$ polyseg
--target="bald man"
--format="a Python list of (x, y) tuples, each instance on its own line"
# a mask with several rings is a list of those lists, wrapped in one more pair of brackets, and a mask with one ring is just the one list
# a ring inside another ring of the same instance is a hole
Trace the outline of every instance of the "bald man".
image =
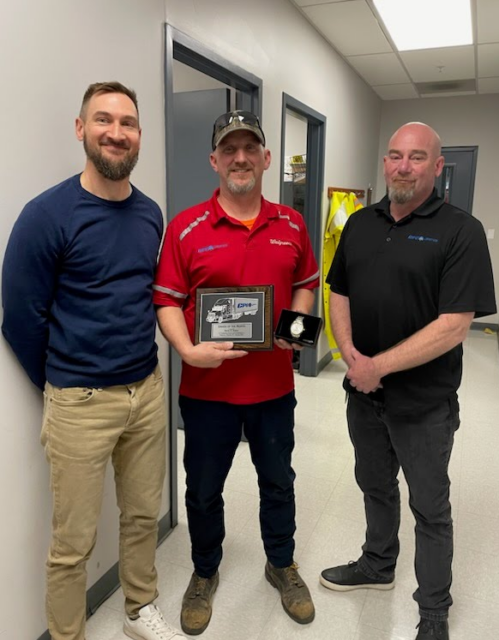
[(347, 222), (327, 280), (331, 289), (330, 309), (333, 331), (348, 369), (343, 385), (348, 394), (347, 421), (356, 459), (355, 478), (364, 495), (367, 529), (361, 556), (357, 561), (323, 570), (320, 583), (330, 590), (345, 591), (361, 588), (386, 590), (394, 588), (395, 567), (399, 551), (400, 498), (397, 476), (401, 467), (409, 486), (410, 506), (416, 521), (416, 543), (415, 566), (418, 587), (413, 596), (419, 607), (420, 620), (416, 640), (448, 640), (448, 611), (452, 601), (450, 593), (453, 540), (448, 468), (455, 432), (460, 424), (457, 392), (462, 375), (462, 343), (474, 317), (482, 317), (496, 312), (491, 264), (484, 229), (477, 219), (438, 198), (434, 185), (444, 166), (439, 135), (423, 123), (408, 123), (394, 132), (383, 165), (388, 194), (378, 203), (354, 213)]

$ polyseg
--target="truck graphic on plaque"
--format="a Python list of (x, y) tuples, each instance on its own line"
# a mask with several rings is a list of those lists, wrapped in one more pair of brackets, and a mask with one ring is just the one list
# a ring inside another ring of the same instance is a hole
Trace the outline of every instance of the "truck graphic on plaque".
[(206, 321), (210, 323), (220, 323), (228, 321), (236, 320), (245, 315), (256, 315), (259, 308), (259, 298), (235, 297), (226, 297), (217, 299), (211, 309), (207, 311)]

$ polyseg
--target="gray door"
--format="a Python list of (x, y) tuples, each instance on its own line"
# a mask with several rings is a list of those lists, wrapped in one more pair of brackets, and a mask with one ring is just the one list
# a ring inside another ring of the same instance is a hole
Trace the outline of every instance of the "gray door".
[[(306, 180), (303, 193), (299, 194), (293, 193), (293, 206), (296, 207), (296, 194), (303, 198), (303, 217), (308, 230), (313, 250), (319, 266), (321, 262), (321, 255), (322, 231), (321, 214), (322, 208), (321, 199), (323, 191), (324, 177), (325, 135), (326, 117), (292, 97), (283, 93), (281, 127), (281, 183), (280, 202), (284, 204), (290, 196), (290, 192), (286, 192), (286, 185), (291, 184), (284, 181), (285, 163), (284, 159), (285, 149), (287, 111), (293, 112), (307, 121)], [(317, 360), (317, 347), (305, 349), (299, 352), (299, 371), (302, 376), (317, 376), (319, 372), (319, 364)], [(316, 295), (312, 314), (321, 315), (319, 308), (318, 296)]]
[(441, 175), (436, 181), (436, 185), (439, 196), (445, 198), (447, 202), (471, 214), (472, 210), (478, 147), (442, 147), (442, 154), (445, 158), (445, 164)]
[(174, 159), (172, 187), (173, 205), (173, 211), (169, 212), (169, 220), (181, 211), (193, 205), (208, 199), (219, 183), (217, 175), (209, 165), (209, 155), (211, 151), (211, 140), (214, 121), (217, 117), (230, 109), (230, 89), (214, 89), (203, 91), (194, 91), (175, 93), (173, 103), (174, 125)]
[[(213, 125), (216, 118), (230, 109), (230, 89), (215, 89), (213, 90), (183, 92), (173, 94), (174, 131), (174, 151), (173, 178), (169, 183), (172, 189), (173, 211), (169, 212), (168, 219), (171, 220), (176, 214), (189, 207), (208, 199), (219, 183), (218, 177), (209, 163)], [(183, 424), (178, 406), (178, 393), (181, 371), (181, 360), (175, 349), (170, 349), (170, 379), (172, 408), (177, 406), (177, 410), (172, 410), (172, 429), (182, 428)]]

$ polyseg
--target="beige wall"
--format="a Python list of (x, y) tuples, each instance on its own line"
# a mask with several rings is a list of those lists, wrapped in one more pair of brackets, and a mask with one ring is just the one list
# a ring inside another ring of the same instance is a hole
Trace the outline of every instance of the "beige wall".
[[(165, 183), (162, 51), (163, 45), (164, 0), (110, 0), (87, 0), (83, 3), (64, 0), (18, 0), (0, 3), (0, 69), (2, 128), (0, 163), (0, 252), (2, 256), (12, 226), (24, 204), (38, 193), (83, 169), (84, 152), (72, 133), (84, 90), (91, 82), (117, 79), (135, 88), (138, 92), (143, 130), (141, 158), (132, 179), (135, 184), (158, 202), (164, 211)], [(0, 343), (0, 396), (2, 445), (0, 449), (0, 501), (2, 505), (2, 524), (0, 528), (0, 574), (2, 578), (2, 596), (0, 600), (0, 640), (34, 640), (45, 630), (44, 601), (44, 565), (49, 536), (51, 511), (47, 466), (39, 440), (41, 416), (41, 395), (27, 379), (3, 339)], [(113, 481), (108, 477), (98, 545), (89, 566), (91, 584), (117, 561), (117, 525)], [(161, 359), (167, 359), (164, 347)]]
[[(382, 112), (379, 155), (381, 159), (386, 150), (390, 136), (401, 125), (410, 121), (422, 121), (433, 127), (440, 135), (443, 146), (479, 146), (473, 208), (473, 215), (481, 221), (486, 230), (495, 228), (495, 239), (488, 241), (495, 278), (496, 296), (499, 300), (499, 217), (497, 211), (497, 177), (499, 138), (498, 116), (499, 112), (499, 95), (490, 95), (383, 102)], [(382, 162), (378, 166), (377, 200), (384, 194), (385, 188), (382, 173)], [(497, 322), (497, 315), (484, 318), (482, 322)]]

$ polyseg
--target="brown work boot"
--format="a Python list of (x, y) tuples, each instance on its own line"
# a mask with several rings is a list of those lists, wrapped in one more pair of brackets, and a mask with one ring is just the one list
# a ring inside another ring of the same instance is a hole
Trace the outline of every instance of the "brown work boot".
[(311, 623), (315, 615), (315, 608), (308, 588), (298, 573), (298, 566), (296, 563), (284, 568), (277, 568), (267, 561), (265, 568), (265, 575), (267, 580), (280, 592), (282, 605), (287, 614), (295, 621), (301, 624)]
[(219, 583), (219, 576), (218, 572), (210, 578), (203, 578), (199, 576), (194, 572), (187, 589), (183, 597), (181, 613), (181, 626), (183, 631), (190, 635), (197, 635), (202, 633), (207, 627), (210, 621), (212, 613), (212, 603), (214, 595)]

